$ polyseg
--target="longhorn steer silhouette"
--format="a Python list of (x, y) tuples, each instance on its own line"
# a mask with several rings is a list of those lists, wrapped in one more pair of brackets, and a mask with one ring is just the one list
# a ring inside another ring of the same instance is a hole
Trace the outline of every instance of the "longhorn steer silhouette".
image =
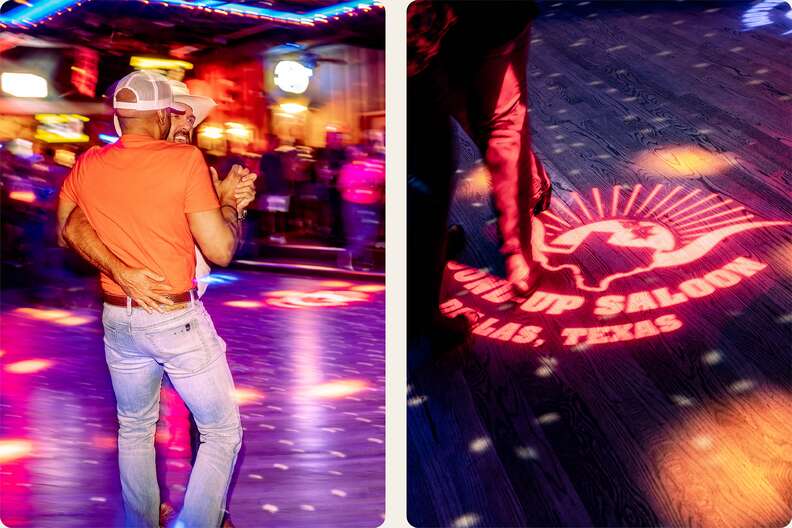
[[(608, 219), (576, 227), (557, 236), (548, 242), (545, 228), (540, 218), (536, 217), (532, 224), (533, 258), (546, 269), (553, 271), (570, 270), (575, 278), (576, 286), (583, 290), (600, 292), (607, 290), (611, 282), (617, 279), (647, 272), (655, 269), (679, 266), (693, 262), (707, 254), (719, 243), (731, 235), (763, 227), (786, 225), (791, 222), (778, 221), (744, 222), (706, 232), (683, 246), (679, 246), (676, 238), (671, 230), (660, 223), (642, 220), (618, 219)], [(634, 268), (626, 272), (615, 273), (603, 278), (596, 285), (588, 284), (580, 267), (572, 263), (555, 266), (550, 264), (549, 257), (553, 255), (572, 255), (591, 235), (598, 233), (611, 234), (605, 243), (618, 248), (648, 249), (653, 252), (649, 266)]]

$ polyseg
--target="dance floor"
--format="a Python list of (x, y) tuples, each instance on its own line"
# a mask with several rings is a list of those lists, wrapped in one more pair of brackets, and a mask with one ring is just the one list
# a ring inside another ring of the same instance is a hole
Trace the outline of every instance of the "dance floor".
[(460, 170), (451, 219), (465, 227), (468, 246), (447, 268), (443, 309), (448, 315), (475, 314), (474, 343), (454, 358), (411, 375), (408, 390), (408, 511), (415, 526), (659, 526), (747, 527), (787, 525), (792, 518), (792, 205), (790, 198), (792, 130), (792, 75), (788, 52), (792, 43), (781, 2), (565, 2), (542, 2), (543, 13), (533, 26), (528, 72), (534, 149), (555, 184), (551, 209), (534, 220), (533, 255), (541, 279), (535, 294), (518, 299), (504, 282), (487, 172), (474, 162), (479, 155), (466, 136), (459, 137)]
[[(221, 336), (226, 340), (244, 429), (243, 447), (232, 484), (229, 507), (233, 521), (237, 527), (298, 526), (372, 527), (381, 524), (384, 513), (384, 332), (384, 285), (378, 284), (307, 278), (259, 272), (224, 270), (214, 275), (204, 302)], [(77, 308), (25, 305), (19, 295), (5, 293), (2, 311), (2, 388), (0, 392), (3, 419), (0, 428), (0, 518), (10, 527), (114, 526), (122, 517), (117, 463), (115, 402), (104, 360), (99, 305), (87, 301), (91, 296), (84, 279), (66, 296)], [(164, 389), (156, 441), (165, 497), (177, 506), (182, 502), (190, 466), (190, 442), (186, 409), (172, 390)]]

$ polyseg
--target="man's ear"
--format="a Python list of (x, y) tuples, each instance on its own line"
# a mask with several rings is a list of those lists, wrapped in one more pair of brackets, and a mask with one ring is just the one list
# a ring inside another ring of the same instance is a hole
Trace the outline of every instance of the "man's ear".
[(167, 139), (168, 134), (170, 133), (171, 121), (169, 111), (168, 109), (162, 109), (157, 111), (157, 115), (158, 123), (162, 135), (162, 139)]

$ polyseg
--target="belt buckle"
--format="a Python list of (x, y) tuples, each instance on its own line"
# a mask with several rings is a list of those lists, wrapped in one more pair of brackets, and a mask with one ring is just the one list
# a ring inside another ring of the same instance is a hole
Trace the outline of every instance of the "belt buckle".
[(160, 305), (161, 308), (165, 311), (174, 311), (182, 309), (186, 309), (189, 302), (185, 301), (181, 302), (177, 302), (172, 305)]

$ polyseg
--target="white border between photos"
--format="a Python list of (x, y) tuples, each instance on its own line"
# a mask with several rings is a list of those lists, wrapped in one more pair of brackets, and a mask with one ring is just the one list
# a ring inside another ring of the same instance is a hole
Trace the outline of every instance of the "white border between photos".
[(406, 447), (406, 265), (406, 101), (406, 11), (409, 0), (384, 0), (386, 27), (386, 242), (386, 470), (385, 494), (386, 502), (384, 528), (409, 526), (406, 515), (407, 472)]

